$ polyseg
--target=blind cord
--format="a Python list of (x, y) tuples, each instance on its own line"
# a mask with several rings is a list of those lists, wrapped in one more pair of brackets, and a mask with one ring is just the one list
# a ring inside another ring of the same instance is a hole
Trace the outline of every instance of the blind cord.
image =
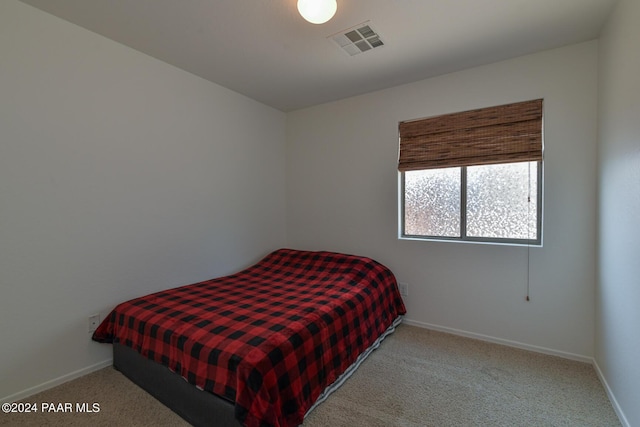
[(526, 292), (526, 301), (529, 302), (530, 300), (530, 250), (531, 246), (530, 242), (531, 236), (530, 228), (531, 222), (530, 220), (531, 218), (531, 163), (530, 161), (528, 164), (528, 197), (527, 212), (528, 210), (527, 219), (528, 238), (529, 242), (527, 244), (527, 269)]
[(530, 245), (528, 245), (527, 250), (527, 285), (526, 283), (527, 288), (526, 297), (526, 301), (529, 302), (530, 300), (530, 250)]

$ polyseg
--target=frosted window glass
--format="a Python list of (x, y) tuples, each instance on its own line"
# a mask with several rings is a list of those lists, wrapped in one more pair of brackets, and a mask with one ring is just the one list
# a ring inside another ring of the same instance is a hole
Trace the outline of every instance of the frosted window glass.
[(537, 240), (537, 162), (521, 162), (517, 163), (477, 166), (471, 166), (467, 168), (467, 235), (471, 237), (520, 239)]
[(456, 237), (460, 237), (460, 206), (461, 172), (460, 168), (447, 168), (445, 169), (436, 169), (404, 172), (404, 184), (405, 188), (404, 201), (404, 235)]

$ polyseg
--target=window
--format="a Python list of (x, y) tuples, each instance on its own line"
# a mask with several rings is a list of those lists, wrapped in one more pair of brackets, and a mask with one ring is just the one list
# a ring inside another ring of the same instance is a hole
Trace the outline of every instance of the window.
[(399, 166), (401, 185), (400, 234), (406, 238), (437, 239), (506, 243), (541, 244), (542, 166), (542, 100), (531, 101), (400, 123), (400, 149)]

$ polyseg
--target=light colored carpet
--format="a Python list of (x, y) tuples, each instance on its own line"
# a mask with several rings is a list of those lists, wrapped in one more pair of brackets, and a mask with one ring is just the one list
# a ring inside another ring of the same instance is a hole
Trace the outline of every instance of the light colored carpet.
[[(621, 426), (591, 365), (405, 325), (401, 325), (361, 366), (359, 370), (334, 394), (307, 417), (303, 427), (365, 427), (528, 426), (595, 426), (600, 427)], [(0, 414), (0, 425), (23, 426), (187, 426), (183, 420), (112, 368), (107, 368), (28, 398), (23, 402), (77, 403), (99, 403), (101, 412), (88, 414), (70, 413)]]

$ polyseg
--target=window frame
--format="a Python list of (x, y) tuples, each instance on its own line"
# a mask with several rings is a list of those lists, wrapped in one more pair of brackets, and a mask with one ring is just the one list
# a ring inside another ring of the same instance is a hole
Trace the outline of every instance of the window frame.
[(526, 239), (467, 236), (467, 166), (459, 166), (461, 175), (460, 186), (460, 237), (444, 236), (414, 235), (405, 233), (405, 171), (399, 171), (399, 222), (398, 239), (405, 240), (436, 241), (459, 242), (501, 245), (524, 246), (542, 246), (543, 238), (543, 191), (544, 187), (543, 180), (543, 175), (544, 161), (539, 159), (537, 170), (537, 181), (536, 198), (537, 196), (536, 223), (537, 230), (536, 239)]

